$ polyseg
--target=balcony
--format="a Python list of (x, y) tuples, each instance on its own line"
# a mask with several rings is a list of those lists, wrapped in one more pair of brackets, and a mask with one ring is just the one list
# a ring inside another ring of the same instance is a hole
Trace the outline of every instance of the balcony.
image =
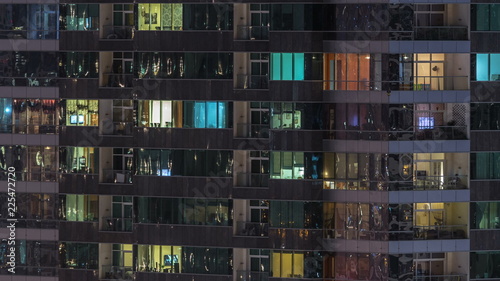
[(128, 184), (132, 184), (132, 171), (114, 170), (104, 170), (102, 171), (103, 177), (102, 183), (115, 183)]
[(383, 89), (394, 91), (432, 91), (455, 90), (469, 90), (469, 76), (413, 76), (407, 79), (391, 81), (376, 81), (372, 80), (368, 81), (352, 80), (323, 80), (324, 85), (323, 90), (342, 90), (347, 91), (351, 90), (356, 91), (379, 91)]
[(132, 136), (133, 132), (134, 124), (131, 122), (109, 122), (111, 123), (105, 125), (110, 125), (106, 128), (103, 128), (102, 135), (105, 136)]
[(467, 275), (465, 274), (461, 274), (441, 275), (432, 275), (420, 274), (413, 277), (413, 281), (429, 281), (427, 280), (436, 281), (462, 281), (467, 280)]
[(414, 234), (414, 239), (431, 240), (454, 239), (467, 239), (467, 225), (437, 225), (433, 226), (413, 226)]
[(101, 226), (102, 231), (108, 231), (127, 232), (131, 232), (132, 230), (132, 218), (119, 218), (103, 217), (102, 220), (102, 228)]
[(269, 87), (269, 77), (266, 75), (256, 75), (238, 74), (237, 77), (237, 82), (236, 89), (268, 89)]
[(269, 277), (269, 273), (265, 272), (261, 272), (242, 270), (236, 270), (237, 274), (236, 279), (238, 281), (268, 281)]
[(269, 40), (269, 26), (251, 26), (239, 25), (237, 28), (237, 40)]
[(132, 40), (134, 36), (134, 26), (116, 26), (108, 25), (103, 27), (103, 38), (100, 39), (102, 40)]
[(106, 265), (102, 265), (101, 270), (104, 274), (104, 280), (132, 280), (134, 279), (134, 275), (133, 268), (131, 267), (116, 266)]
[(323, 139), (342, 140), (361, 140), (384, 141), (400, 141), (423, 140), (468, 140), (467, 134), (468, 128), (467, 126), (433, 126), (432, 129), (420, 129), (414, 126), (413, 130), (399, 131), (361, 130), (345, 128), (347, 130), (332, 130), (324, 131)]
[(241, 222), (237, 222), (237, 230), (236, 235), (239, 236), (248, 236), (265, 237), (269, 236), (269, 225), (268, 223), (248, 222), (243, 222), (239, 221)]
[[(422, 190), (451, 190), (468, 189), (468, 176), (464, 175), (461, 176), (455, 175), (453, 176), (415, 176), (413, 180), (406, 181), (402, 180), (395, 181), (393, 180), (389, 180), (385, 181), (389, 191), (399, 191)], [(341, 190), (350, 190), (354, 191), (359, 190), (373, 190), (373, 186), (377, 186), (381, 183), (378, 181), (340, 180), (324, 180), (324, 189)]]
[(239, 123), (236, 127), (236, 137), (239, 138), (269, 138), (269, 132), (270, 126), (267, 124), (255, 124)]
[(269, 174), (251, 173), (237, 173), (236, 178), (236, 182), (235, 187), (268, 187), (269, 178), (270, 178)]
[(57, 73), (52, 72), (42, 75), (44, 76), (28, 77), (4, 77), (0, 78), (0, 86), (11, 86), (34, 87), (57, 87)]
[(25, 125), (15, 124), (13, 125), (2, 125), (0, 128), (0, 133), (4, 133), (25, 134), (58, 134), (59, 132), (59, 126), (57, 125), (42, 125), (38, 124), (34, 125), (35, 124)]
[(103, 77), (104, 79), (104, 83), (102, 87), (109, 88), (107, 87), (116, 88), (129, 88), (133, 87), (133, 74), (110, 73), (105, 73)]
[(416, 26), (413, 33), (414, 37), (414, 40), (428, 40), (426, 41), (434, 40), (445, 41), (460, 40), (464, 41), (468, 40), (468, 26)]

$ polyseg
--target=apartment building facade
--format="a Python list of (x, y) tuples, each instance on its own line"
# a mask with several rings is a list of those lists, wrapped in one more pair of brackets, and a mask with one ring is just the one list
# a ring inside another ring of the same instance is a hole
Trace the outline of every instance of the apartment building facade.
[[(141, 1), (48, 1), (44, 4), (29, 0), (25, 3), (0, 3), (0, 119), (1, 214), (0, 279), (33, 278), (37, 280), (213, 280), (236, 281), (299, 280), (460, 280), (500, 279), (500, 141), (500, 46), (500, 5), (477, 1), (361, 1), (352, 4), (345, 1), (172, 1), (168, 3)], [(16, 221), (15, 274), (9, 273), (8, 186), (9, 177), (15, 183)]]

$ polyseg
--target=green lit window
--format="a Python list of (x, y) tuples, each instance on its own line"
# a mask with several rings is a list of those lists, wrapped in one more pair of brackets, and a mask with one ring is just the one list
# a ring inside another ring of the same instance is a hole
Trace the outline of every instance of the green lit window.
[(304, 53), (271, 53), (271, 80), (304, 80), (304, 67), (305, 69), (304, 60)]

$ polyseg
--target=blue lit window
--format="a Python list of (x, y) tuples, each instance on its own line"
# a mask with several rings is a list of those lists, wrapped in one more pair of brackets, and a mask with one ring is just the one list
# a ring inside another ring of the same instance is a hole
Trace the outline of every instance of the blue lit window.
[(434, 127), (434, 117), (419, 117), (418, 122), (419, 129), (433, 129)]
[(304, 53), (272, 53), (271, 56), (271, 80), (304, 80)]

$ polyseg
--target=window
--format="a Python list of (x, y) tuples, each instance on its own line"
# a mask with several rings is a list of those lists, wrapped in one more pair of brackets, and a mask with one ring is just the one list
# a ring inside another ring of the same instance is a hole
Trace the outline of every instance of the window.
[(182, 30), (183, 24), (183, 4), (139, 4), (138, 9), (139, 9), (138, 22), (139, 30)]
[(59, 65), (62, 66), (60, 72), (62, 75), (62, 77), (73, 78), (98, 78), (99, 71), (98, 70), (98, 62), (99, 54), (96, 52), (60, 52), (60, 58)]
[(99, 212), (98, 210), (99, 200), (97, 195), (63, 195), (60, 197), (61, 211), (62, 219), (69, 221), (98, 221)]
[(487, 152), (483, 153), (470, 153), (471, 163), (471, 167), (472, 179), (500, 179), (500, 153), (496, 152)]
[(78, 30), (82, 31), (91, 30), (98, 30), (99, 26), (99, 4), (62, 4), (61, 7), (61, 12), (63, 20), (61, 24), (61, 29), (66, 30)]
[(321, 202), (285, 201), (270, 201), (270, 217), (271, 227), (286, 228), (300, 228), (317, 229), (322, 227), (322, 218), (321, 214), (322, 206)]
[(304, 53), (271, 53), (271, 80), (304, 80)]
[(371, 89), (370, 83), (370, 68), (372, 59), (372, 55), (368, 54), (324, 54), (324, 70), (325, 90), (362, 90), (366, 91)]
[(500, 4), (477, 4), (475, 5), (471, 5), (472, 12), (471, 15), (473, 19), (473, 30), (482, 31), (500, 31)]
[(471, 118), (471, 130), (500, 130), (500, 103), (471, 103), (471, 112), (470, 110)]
[(98, 244), (90, 243), (61, 243), (59, 246), (59, 258), (61, 268), (80, 269), (98, 269), (98, 259), (99, 257)]
[(58, 34), (59, 12), (58, 5), (54, 4), (27, 4), (2, 4), (0, 7), (0, 13), (7, 15), (5, 19), (2, 22), (2, 27), (0, 30), (0, 35), (4, 35), (6, 38), (41, 39), (58, 39)]
[(220, 102), (188, 101), (183, 102), (184, 106), (184, 122), (183, 127), (188, 128), (227, 128), (229, 124), (228, 120), (232, 114), (228, 114), (230, 113), (227, 102)]
[(352, 203), (324, 203), (324, 221), (326, 238), (341, 239), (364, 239), (372, 239), (369, 237), (375, 237), (375, 233), (371, 231), (381, 230), (381, 218), (382, 206), (366, 204)]
[(64, 113), (65, 118), (62, 120), (62, 124), (66, 126), (98, 126), (98, 113), (99, 109), (98, 104), (98, 100), (62, 100), (62, 109)]
[(136, 258), (137, 260), (137, 271), (152, 271), (174, 273), (179, 273), (183, 272), (184, 265), (183, 264), (184, 260), (182, 259), (183, 253), (183, 247), (179, 246), (161, 245), (138, 245), (137, 248)]
[(471, 279), (488, 279), (500, 278), (500, 270), (498, 266), (500, 263), (500, 252), (497, 251), (493, 252), (470, 252), (470, 273)]
[(500, 80), (500, 54), (476, 54), (476, 81), (496, 81)]
[(221, 225), (226, 226), (232, 224), (231, 218), (232, 206), (232, 201), (225, 199), (196, 199), (168, 198), (138, 197), (136, 203), (138, 210), (138, 222), (143, 223), (181, 224), (192, 225)]
[(12, 106), (9, 108), (13, 115), (13, 133), (32, 134), (52, 134), (57, 132), (56, 125), (60, 122), (58, 121), (59, 115), (59, 101), (54, 100), (24, 99), (14, 99)]
[(471, 229), (500, 229), (500, 202), (471, 202), (471, 211), (470, 215), (471, 219)]
[(271, 251), (271, 276), (274, 277), (311, 278), (322, 278), (323, 256), (318, 252), (315, 253), (311, 252), (285, 251)]

